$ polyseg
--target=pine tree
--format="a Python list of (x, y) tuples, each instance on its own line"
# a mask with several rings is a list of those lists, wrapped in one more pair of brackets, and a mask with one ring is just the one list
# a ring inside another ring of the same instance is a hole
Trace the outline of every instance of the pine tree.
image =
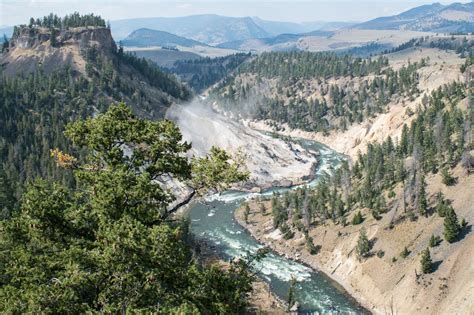
[(248, 223), (248, 217), (250, 213), (250, 208), (248, 204), (248, 202), (245, 206), (244, 213), (244, 217), (245, 223)]
[(455, 179), (451, 174), (451, 173), (448, 168), (449, 167), (444, 167), (442, 170), (441, 174), (442, 176), (442, 182), (447, 186), (449, 186), (454, 185), (456, 180)]
[(406, 246), (405, 246), (401, 253), (400, 254), (401, 257), (404, 258), (409, 257), (407, 256), (411, 253), (410, 252)]
[(50, 43), (52, 47), (56, 47), (57, 45), (57, 33), (56, 29), (53, 28), (52, 30), (51, 28)]
[(421, 259), (421, 269), (424, 274), (427, 274), (432, 272), (433, 270), (433, 266), (430, 254), (429, 248), (428, 247), (422, 252)]
[[(154, 178), (166, 173), (183, 180), (201, 178), (207, 179), (195, 188), (202, 189), (216, 180), (211, 173), (223, 183), (232, 168), (228, 155), (217, 149), (208, 156), (190, 162), (185, 155), (191, 146), (183, 140), (178, 128), (170, 121), (152, 121), (137, 118), (127, 106), (120, 104), (111, 106), (107, 112), (86, 120), (74, 122), (67, 127), (66, 135), (79, 148), (84, 148), (86, 154), (80, 159), (58, 150), (51, 151), (58, 166), (72, 170), (81, 189), (68, 188), (61, 184), (40, 180), (34, 181), (22, 197), (23, 202), (13, 218), (0, 221), (0, 297), (14, 296), (14, 299), (0, 299), (0, 313), (69, 313), (73, 310), (78, 313), (138, 313), (156, 308), (159, 300), (161, 310), (174, 314), (186, 304), (201, 312), (235, 314), (244, 312), (247, 297), (252, 288), (252, 258), (232, 262), (227, 272), (215, 267), (198, 266), (191, 256), (189, 248), (186, 222), (169, 220), (167, 209), (173, 199)], [(129, 155), (123, 153), (124, 147), (135, 149)]]
[(9, 180), (5, 172), (2, 167), (0, 170), (0, 220), (4, 219), (9, 217), (13, 209), (15, 202), (14, 193), (11, 182)]
[(439, 236), (435, 236), (434, 234), (430, 237), (429, 246), (429, 247), (433, 247), (431, 248), (438, 246), (441, 240)]
[(296, 299), (295, 292), (297, 280), (292, 274), (290, 282), (290, 286), (288, 290), (288, 296), (287, 300), (288, 304), (288, 311), (290, 311), (295, 304), (296, 303)]
[(354, 216), (352, 220), (352, 224), (355, 225), (357, 225), (363, 222), (363, 220), (364, 220), (362, 215), (360, 211), (358, 211)]
[(423, 215), (427, 216), (428, 205), (427, 201), (426, 192), (426, 184), (424, 175), (422, 175), (420, 179), (418, 196), (418, 200), (417, 207), (420, 214)]
[(360, 259), (368, 256), (370, 251), (370, 243), (367, 236), (365, 228), (361, 228), (357, 244), (356, 251), (357, 255)]
[(444, 219), (444, 230), (443, 234), (446, 241), (450, 243), (452, 243), (456, 241), (461, 231), (461, 228), (459, 224), (458, 219), (453, 207), (451, 206), (447, 206)]

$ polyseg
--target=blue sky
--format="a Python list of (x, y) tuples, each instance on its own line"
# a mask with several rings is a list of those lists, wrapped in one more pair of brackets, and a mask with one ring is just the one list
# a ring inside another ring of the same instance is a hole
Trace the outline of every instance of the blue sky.
[[(136, 1), (130, 0), (36, 0), (0, 0), (0, 25), (10, 25), (26, 23), (31, 16), (37, 17), (53, 12), (62, 15), (76, 11), (83, 13), (93, 12), (101, 15), (108, 20), (112, 20), (141, 17), (172, 16), (179, 16), (211, 13), (230, 16), (258, 16), (264, 19), (299, 22), (308, 21), (363, 21), (377, 17), (396, 14), (413, 7), (434, 2), (435, 1), (411, 0), (314, 0), (242, 0), (238, 1), (232, 0), (174, 0), (140, 0)], [(470, 1), (438, 1), (444, 4)]]

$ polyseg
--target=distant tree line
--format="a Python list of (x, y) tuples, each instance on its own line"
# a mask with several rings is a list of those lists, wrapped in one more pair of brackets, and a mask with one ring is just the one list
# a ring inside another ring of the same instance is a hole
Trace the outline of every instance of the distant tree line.
[(51, 13), (43, 18), (35, 18), (31, 17), (29, 21), (28, 25), (22, 24), (24, 25), (14, 26), (13, 37), (18, 36), (20, 29), (26, 27), (31, 28), (38, 27), (51, 29), (52, 31), (57, 29), (61, 30), (65, 30), (70, 28), (81, 27), (110, 27), (106, 23), (104, 19), (99, 16), (92, 14), (94, 13), (82, 15), (77, 12), (72, 13), (72, 14), (60, 17), (55, 14)]
[(310, 52), (292, 51), (290, 52), (271, 52), (258, 55), (253, 61), (246, 64), (239, 68), (239, 73), (258, 73), (263, 76), (268, 77), (279, 77), (285, 80), (295, 77), (306, 79), (335, 77), (342, 76), (364, 76), (370, 73), (379, 73), (383, 67), (388, 66), (388, 59), (381, 57), (374, 59), (369, 59), (355, 58), (350, 55), (338, 55), (334, 53), (328, 53), (324, 52), (318, 53)]
[(60, 17), (55, 14), (51, 13), (43, 18), (30, 18), (29, 27), (33, 27), (56, 28), (65, 29), (77, 27), (85, 27), (89, 26), (94, 27), (106, 27), (106, 23), (104, 19), (99, 16), (92, 13), (82, 15), (75, 11), (74, 13)]

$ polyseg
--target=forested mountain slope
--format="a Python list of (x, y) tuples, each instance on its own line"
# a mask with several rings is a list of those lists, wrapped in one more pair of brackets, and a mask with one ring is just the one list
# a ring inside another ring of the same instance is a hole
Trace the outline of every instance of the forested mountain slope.
[(220, 84), (213, 92), (215, 99), (225, 110), (229, 110), (244, 118), (263, 120), (268, 119), (281, 124), (286, 123), (292, 128), (314, 131), (346, 130), (352, 124), (361, 122), (385, 111), (387, 106), (393, 99), (412, 98), (419, 95), (417, 70), (425, 66), (426, 62), (424, 59), (419, 62), (408, 64), (395, 71), (389, 66), (387, 58), (381, 57), (366, 60), (349, 56), (340, 56), (329, 53), (286, 52), (284, 53), (265, 53), (239, 68), (237, 74)]
[(188, 98), (189, 92), (174, 77), (161, 71), (149, 62), (125, 53), (117, 48), (104, 21), (98, 17), (73, 15), (68, 19), (61, 19), (53, 15), (37, 20), (32, 19), (29, 25), (15, 27), (14, 35), (0, 56), (0, 87), (1, 98), (0, 109), (0, 160), (2, 180), (8, 183), (14, 201), (19, 196), (26, 181), (35, 177), (54, 178), (73, 186), (72, 174), (54, 167), (48, 151), (55, 147), (69, 150), (69, 145), (63, 134), (65, 124), (69, 121), (94, 115), (107, 109), (112, 102), (125, 101), (142, 117), (158, 118), (163, 116), (169, 105), (176, 100)]

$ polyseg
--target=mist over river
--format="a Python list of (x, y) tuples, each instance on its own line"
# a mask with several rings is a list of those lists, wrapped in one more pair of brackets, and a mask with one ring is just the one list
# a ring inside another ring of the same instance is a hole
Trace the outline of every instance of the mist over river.
[[(324, 275), (300, 263), (285, 258), (271, 251), (257, 266), (261, 278), (269, 284), (272, 291), (282, 299), (286, 301), (291, 278), (295, 277), (297, 281), (296, 288), (296, 297), (300, 307), (300, 313), (305, 314), (313, 313), (336, 314), (364, 314), (365, 310), (358, 305), (350, 296), (335, 287), (333, 282)], [(272, 188), (262, 193), (248, 193), (231, 191), (208, 198), (205, 203), (196, 203), (190, 208), (191, 230), (197, 239), (204, 241), (212, 247), (221, 258), (228, 260), (232, 258), (244, 256), (248, 252), (255, 253), (258, 249), (263, 247), (238, 224), (234, 218), (234, 211), (247, 199), (261, 195), (270, 196), (276, 191), (283, 192), (292, 188)], [(322, 174), (339, 165), (343, 157), (325, 146), (316, 142), (307, 140), (293, 140), (306, 149), (320, 152), (320, 162), (316, 172), (316, 178), (307, 186), (314, 186)]]

